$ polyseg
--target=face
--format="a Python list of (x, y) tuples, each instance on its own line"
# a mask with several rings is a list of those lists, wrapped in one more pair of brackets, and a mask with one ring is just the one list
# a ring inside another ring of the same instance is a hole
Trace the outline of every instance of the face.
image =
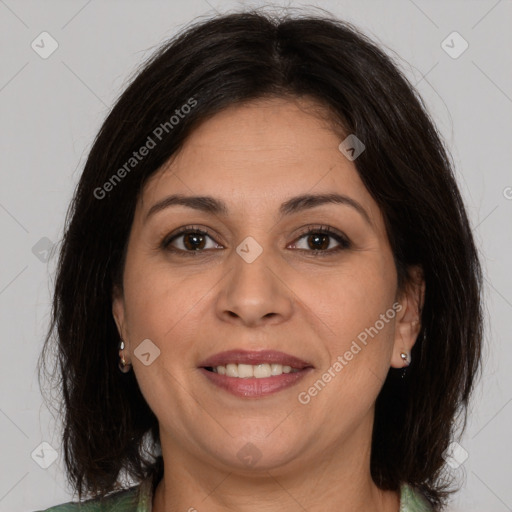
[[(354, 164), (337, 149), (342, 139), (314, 112), (315, 103), (304, 100), (269, 99), (231, 107), (200, 125), (190, 136), (181, 151), (149, 180), (138, 202), (128, 244), (123, 293), (114, 294), (113, 313), (143, 395), (159, 420), (162, 446), (186, 457), (195, 457), (225, 469), (243, 469), (253, 459), (261, 469), (301, 467), (341, 448), (357, 450), (370, 439), (374, 404), (390, 366), (403, 367), (399, 352), (411, 348), (418, 330), (410, 323), (411, 297), (397, 294), (397, 276), (382, 214), (359, 177)], [(214, 199), (190, 204), (160, 203), (171, 195), (208, 196)], [(340, 195), (339, 202), (293, 201), (301, 195)], [(215, 201), (226, 207), (211, 211)]]

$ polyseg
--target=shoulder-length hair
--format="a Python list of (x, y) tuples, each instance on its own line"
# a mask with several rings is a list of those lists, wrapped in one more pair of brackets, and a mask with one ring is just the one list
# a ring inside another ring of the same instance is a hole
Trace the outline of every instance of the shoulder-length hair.
[[(118, 487), (121, 471), (138, 480), (152, 477), (154, 483), (162, 477), (162, 458), (146, 446), (159, 447), (158, 421), (141, 394), (133, 372), (122, 374), (118, 368), (119, 335), (112, 314), (112, 296), (114, 284), (122, 290), (124, 260), (136, 202), (147, 179), (174, 155), (197, 125), (228, 106), (264, 97), (309, 97), (328, 109), (330, 121), (346, 135), (354, 134), (365, 144), (365, 150), (354, 162), (361, 179), (383, 213), (397, 269), (399, 290), (406, 283), (408, 266), (421, 264), (426, 285), (421, 331), (412, 352), (412, 363), (404, 380), (391, 368), (377, 400), (371, 457), (371, 474), (378, 487), (397, 491), (402, 482), (418, 487), (436, 508), (441, 506), (451, 491), (446, 484), (444, 453), (458, 428), (461, 415), (466, 426), (468, 401), (480, 369), (482, 334), (481, 267), (467, 215), (453, 173), (451, 159), (421, 99), (393, 61), (379, 47), (351, 25), (327, 16), (276, 16), (254, 11), (225, 15), (192, 24), (158, 50), (135, 76), (103, 123), (90, 152), (69, 208), (58, 263), (51, 323), (41, 355), (43, 359), (51, 339), (55, 339), (63, 407), (63, 447), (68, 478), (80, 495), (104, 496)], [(142, 146), (151, 146), (148, 136), (154, 144), (145, 156), (133, 157)]]

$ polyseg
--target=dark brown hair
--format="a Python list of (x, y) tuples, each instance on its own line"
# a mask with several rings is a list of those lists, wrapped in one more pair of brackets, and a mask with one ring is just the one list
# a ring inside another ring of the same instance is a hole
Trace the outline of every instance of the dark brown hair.
[[(159, 449), (158, 421), (140, 392), (133, 372), (122, 374), (117, 367), (119, 335), (112, 314), (112, 295), (114, 284), (122, 290), (124, 258), (137, 200), (147, 179), (176, 153), (197, 124), (229, 106), (264, 97), (309, 97), (329, 110), (333, 122), (347, 134), (355, 134), (365, 145), (365, 150), (354, 162), (361, 179), (383, 213), (397, 268), (399, 289), (406, 282), (408, 266), (421, 264), (426, 284), (421, 331), (412, 352), (412, 363), (404, 379), (392, 368), (377, 399), (371, 458), (371, 474), (379, 488), (397, 490), (402, 482), (418, 487), (439, 511), (449, 494), (443, 454), (457, 431), (465, 426), (468, 402), (480, 366), (482, 333), (481, 270), (472, 232), (445, 147), (420, 98), (394, 62), (374, 43), (350, 25), (329, 16), (277, 16), (254, 11), (221, 16), (195, 23), (164, 45), (146, 62), (114, 106), (95, 139), (69, 209), (58, 263), (51, 322), (41, 357), (45, 358), (51, 340), (56, 340), (56, 366), (63, 403), (63, 447), (68, 477), (80, 495), (103, 496), (118, 488), (121, 471), (138, 480), (151, 476), (156, 483), (162, 476), (162, 456), (155, 452)], [(167, 121), (167, 131), (148, 154), (114, 183), (112, 178), (159, 127)], [(170, 118), (193, 98), (195, 105), (174, 124)]]

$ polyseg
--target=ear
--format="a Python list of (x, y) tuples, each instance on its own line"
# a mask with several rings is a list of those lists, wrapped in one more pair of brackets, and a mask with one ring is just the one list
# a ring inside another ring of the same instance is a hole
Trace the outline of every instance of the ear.
[[(398, 311), (395, 324), (395, 337), (392, 357), (391, 362), (391, 366), (395, 368), (401, 368), (406, 366), (411, 362), (410, 357), (410, 353), (415, 343), (421, 328), (421, 311), (423, 307), (425, 296), (425, 284), (422, 267), (417, 265), (411, 266), (408, 270), (408, 277), (403, 290), (398, 299), (399, 304), (402, 306)], [(408, 356), (406, 363), (400, 355), (404, 351)]]
[(126, 323), (125, 319), (126, 317), (124, 297), (122, 291), (116, 286), (114, 286), (112, 297), (112, 313), (118, 330), (119, 336), (123, 339), (125, 343), (125, 347), (128, 348), (128, 342), (129, 338), (128, 333), (126, 329)]

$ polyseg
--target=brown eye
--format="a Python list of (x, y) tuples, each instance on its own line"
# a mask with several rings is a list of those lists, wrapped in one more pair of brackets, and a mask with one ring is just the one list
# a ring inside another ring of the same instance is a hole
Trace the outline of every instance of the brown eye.
[(184, 254), (189, 253), (193, 255), (211, 249), (221, 248), (222, 247), (215, 243), (208, 245), (208, 240), (214, 241), (210, 234), (206, 231), (201, 229), (186, 227), (179, 231), (164, 239), (161, 245), (163, 249), (173, 252)]
[(182, 235), (183, 239), (183, 243), (184, 247), (188, 250), (193, 250), (204, 249), (206, 236), (202, 234), (196, 233), (186, 233)]
[[(350, 247), (350, 243), (347, 238), (340, 233), (328, 227), (321, 227), (314, 229), (309, 229), (302, 234), (297, 240), (305, 239), (305, 247), (299, 247), (297, 242), (294, 243), (294, 248), (307, 252), (314, 256), (323, 255), (328, 255)], [(334, 241), (334, 247), (330, 244)]]
[(313, 250), (327, 250), (330, 244), (330, 239), (329, 241), (330, 236), (322, 233), (320, 234), (316, 234), (308, 235), (307, 238), (308, 246)]

